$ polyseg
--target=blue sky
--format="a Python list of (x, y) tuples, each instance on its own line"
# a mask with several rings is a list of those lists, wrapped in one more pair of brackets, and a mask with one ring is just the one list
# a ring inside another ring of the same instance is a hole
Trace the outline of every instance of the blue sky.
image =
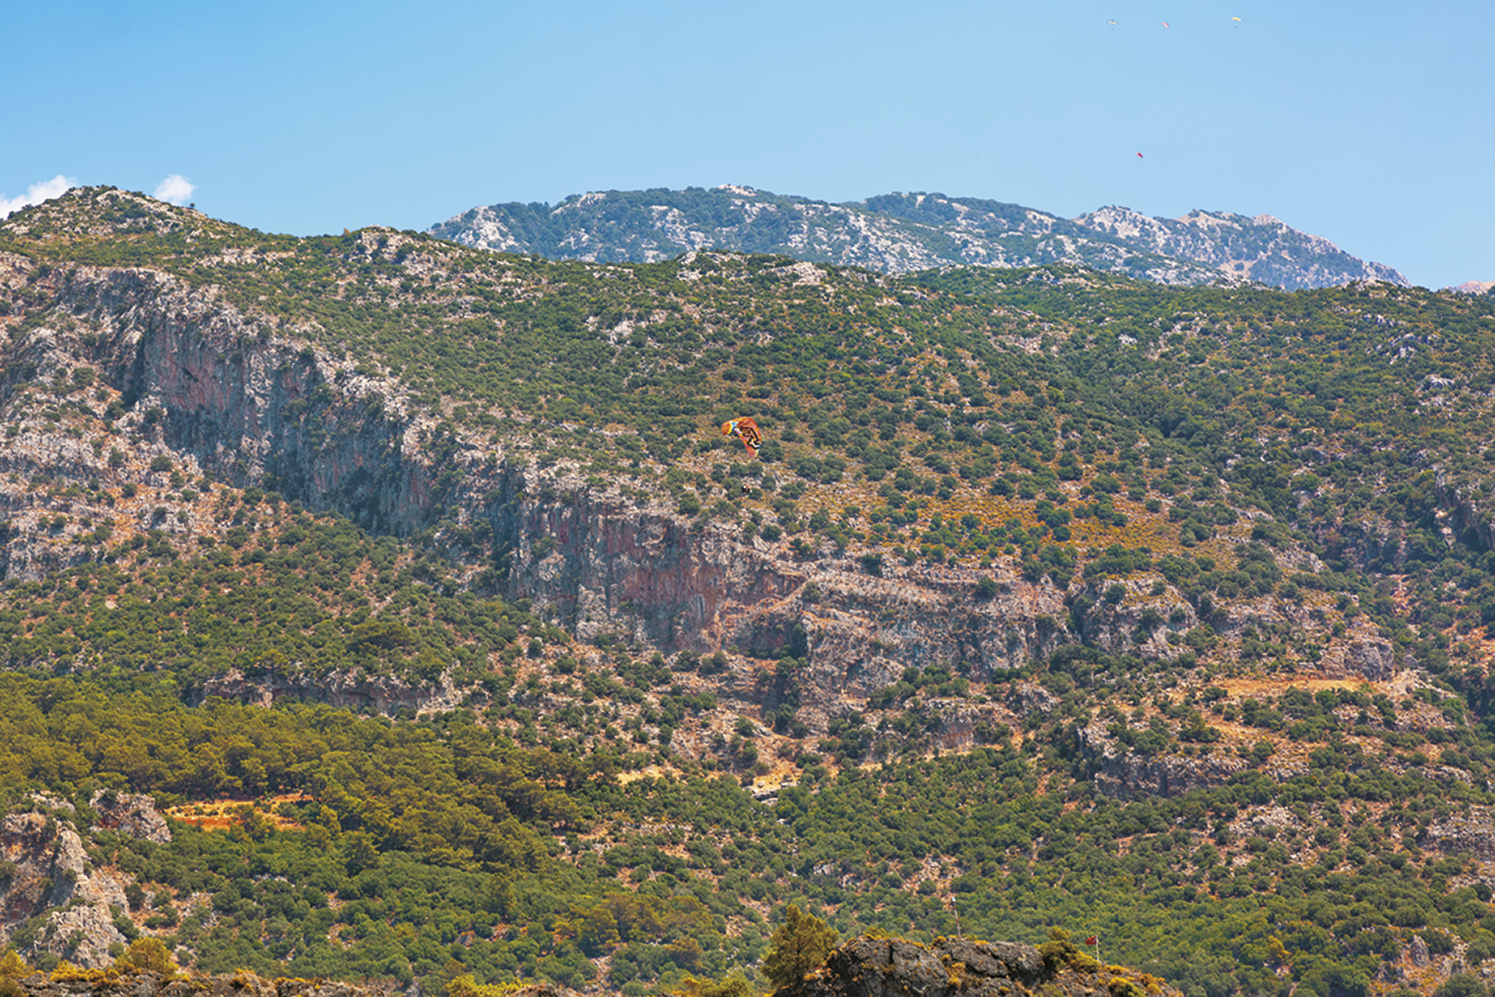
[(1431, 287), (1495, 277), (1495, 58), (1495, 3), (1458, 0), (1432, 5), (1245, 0), (1059, 0), (1048, 2), (639, 2), (564, 0), (465, 3), (14, 0), (1, 10), (0, 200), (16, 201), (52, 177), (153, 192), (170, 176), (184, 177), (200, 210), (267, 231), (313, 234), (378, 223), (419, 230), (481, 203), (555, 200), (590, 190), (742, 184), (830, 201), (848, 201), (896, 190), (991, 198), (1071, 216), (1111, 203), (1170, 218), (1196, 208), (1272, 215)]

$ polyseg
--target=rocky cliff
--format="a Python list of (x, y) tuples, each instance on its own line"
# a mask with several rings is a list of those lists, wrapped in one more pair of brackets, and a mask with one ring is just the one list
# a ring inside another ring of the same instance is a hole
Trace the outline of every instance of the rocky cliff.
[(1099, 723), (1093, 723), (1077, 731), (1082, 753), (1093, 772), (1092, 777), (1097, 790), (1108, 796), (1122, 798), (1181, 795), (1193, 789), (1224, 785), (1233, 775), (1248, 770), (1252, 765), (1241, 758), (1218, 752), (1195, 757), (1170, 754), (1148, 754), (1120, 747)]
[[(0, 939), (17, 945), (27, 958), (46, 952), (84, 966), (104, 966), (112, 960), (110, 948), (127, 940), (117, 921), (128, 905), (124, 889), (132, 880), (119, 870), (100, 866), (84, 847), (72, 808), (46, 798), (38, 798), (36, 809), (8, 814), (0, 823), (0, 849), (7, 875), (0, 897)], [(121, 794), (100, 794), (94, 798), (100, 826), (157, 843), (171, 840), (165, 822), (148, 797)]]

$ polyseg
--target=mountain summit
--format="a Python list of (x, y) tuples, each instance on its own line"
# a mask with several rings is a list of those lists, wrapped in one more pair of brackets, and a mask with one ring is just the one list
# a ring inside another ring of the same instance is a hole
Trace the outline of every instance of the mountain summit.
[(1005, 267), (1074, 263), (1172, 285), (1230, 284), (1253, 281), (1292, 290), (1339, 285), (1370, 278), (1406, 286), (1409, 281), (1393, 268), (1355, 258), (1324, 238), (1299, 232), (1273, 216), (1194, 211), (1178, 219), (1151, 218), (1125, 207), (1108, 206), (1070, 220), (1012, 203), (923, 193), (891, 193), (840, 205), (731, 185), (711, 189), (612, 191), (572, 195), (556, 205), (511, 203), (477, 207), (430, 228), (430, 234), (473, 247), (599, 262), (654, 262), (702, 248), (781, 253), (805, 260), (857, 266), (895, 274), (954, 265)]

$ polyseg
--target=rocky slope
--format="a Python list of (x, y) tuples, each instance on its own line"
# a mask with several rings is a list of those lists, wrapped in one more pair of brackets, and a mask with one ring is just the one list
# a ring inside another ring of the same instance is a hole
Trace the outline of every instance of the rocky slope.
[(1405, 285), (1407, 280), (1388, 266), (1359, 260), (1323, 238), (1298, 232), (1272, 216), (1193, 211), (1179, 219), (1152, 218), (1122, 207), (1107, 207), (1069, 220), (1015, 204), (934, 194), (888, 194), (837, 206), (730, 184), (712, 189), (595, 192), (568, 198), (556, 205), (507, 203), (478, 207), (430, 228), (431, 234), (478, 248), (596, 261), (657, 261), (702, 248), (781, 253), (798, 258), (900, 273), (951, 265), (1010, 267), (1071, 262), (1169, 284), (1181, 285), (1251, 281), (1291, 289), (1333, 286), (1367, 278)]
[[(787, 695), (787, 679), (767, 679), (753, 661), (792, 655), (801, 664), (792, 681), (804, 721), (817, 732), (911, 669), (957, 666), (973, 682), (1004, 674), (1071, 642), (1168, 661), (1186, 650), (1182, 638), (1206, 621), (1175, 585), (1148, 575), (1120, 585), (1121, 602), (1100, 598), (1107, 584), (1076, 580), (1063, 587), (1002, 557), (986, 567), (891, 558), (866, 561), (857, 547), (745, 533), (734, 523), (680, 514), (667, 494), (589, 475), (577, 460), (535, 462), (529, 430), (506, 438), (449, 423), (399, 381), (341, 350), (314, 321), (285, 319), (211, 284), (146, 267), (57, 264), (0, 253), (0, 286), (7, 296), (0, 405), (7, 445), (0, 452), (0, 505), (10, 525), (0, 552), (5, 579), (29, 582), (93, 558), (118, 554), (149, 535), (187, 546), (226, 533), (209, 504), (214, 486), (273, 488), (286, 500), (345, 515), (372, 533), (421, 538), (456, 563), (467, 582), (529, 603), (587, 643), (608, 635), (667, 654), (733, 652), (723, 692), (757, 708), (772, 707)], [(1241, 601), (1209, 609), (1210, 638), (1232, 641), (1261, 629), (1319, 633), (1329, 673), (1388, 682), (1398, 669), (1390, 644), (1360, 622), (1331, 637), (1323, 610), (1285, 600)], [(460, 696), (447, 682), (426, 687), (298, 675), (218, 676), (200, 691), (261, 701), (313, 692), (335, 702), (389, 709), (433, 708)], [(349, 238), (348, 259), (363, 265), (394, 259), (405, 282), (437, 279), (441, 266), (400, 237), (373, 231)], [(1109, 211), (1086, 222), (1168, 249), (1179, 228)], [(875, 199), (868, 217), (971, 216), (952, 202)], [(991, 706), (949, 722), (949, 747), (972, 744), (975, 729), (1017, 719)], [(195, 213), (159, 208), (142, 199), (128, 209), (131, 226), (192, 226)], [(989, 207), (981, 225), (1010, 224), (1016, 231), (1048, 224), (1026, 210), (1001, 216)], [(1241, 226), (1235, 221), (1193, 216), (1184, 235)], [(733, 188), (715, 194), (752, 204), (757, 192)], [(1249, 518), (1230, 530), (1239, 545), (1252, 533)], [(6, 223), (20, 231), (36, 224), (34, 212)], [(705, 471), (711, 465), (687, 454), (681, 466)], [(63, 200), (82, 205), (95, 195), (79, 190)], [(1318, 571), (1322, 563), (1304, 554), (1298, 567)], [(1067, 483), (1055, 498), (1084, 497)], [(1146, 775), (1141, 783), (1156, 789), (1168, 781)], [(1476, 529), (1484, 518), (1471, 507), (1466, 517)], [(603, 203), (600, 195), (565, 210)]]
[[(1104, 649), (1131, 649), (1141, 619), (1149, 611), (1169, 620), (1144, 641), (1145, 652), (1169, 660), (1183, 650), (1174, 640), (1201, 623), (1194, 608), (1171, 584), (1154, 593), (1141, 581), (1121, 607), (1102, 600), (1099, 584), (1062, 589), (1046, 578), (1031, 580), (1006, 561), (985, 568), (904, 563), (890, 558), (870, 569), (852, 550), (765, 542), (717, 522), (693, 523), (655, 495), (587, 482), (573, 466), (537, 467), (498, 444), (458, 431), (452, 451), (439, 458), (427, 444), (439, 421), (412, 405), (398, 383), (358, 373), (352, 363), (293, 334), (260, 335), (265, 321), (206, 291), (159, 272), (84, 266), (53, 269), (43, 278), (27, 260), (2, 259), (11, 286), (46, 290), (46, 316), (12, 332), (4, 363), (14, 380), (0, 412), (13, 431), (0, 457), (0, 499), (12, 528), (3, 548), (5, 578), (31, 582), (152, 533), (186, 544), (225, 532), (208, 505), (211, 487), (188, 503), (182, 490), (193, 481), (274, 487), (288, 500), (346, 515), (371, 532), (427, 536), (476, 578), (498, 550), (508, 559), (503, 595), (529, 601), (587, 642), (608, 634), (667, 653), (733, 651), (734, 666), (719, 689), (745, 707), (774, 708), (786, 694), (785, 682), (766, 679), (750, 661), (790, 654), (804, 663), (793, 677), (802, 721), (818, 732), (911, 669), (960, 666), (969, 680), (986, 681), (1078, 640)], [(290, 667), (251, 679), (235, 672), (213, 678), (197, 693), (265, 702), (303, 695), (386, 711), (441, 708), (461, 699), (451, 685), (301, 675)], [(1353, 630), (1327, 648), (1342, 673), (1386, 681), (1394, 671), (1389, 645)], [(1314, 628), (1322, 625), (1285, 602), (1266, 609), (1220, 609), (1212, 625), (1226, 639), (1265, 624)], [(950, 720), (941, 744), (969, 748), (979, 728), (1014, 722), (1016, 716), (993, 705)], [(71, 494), (59, 500), (32, 485), (42, 479)], [(88, 390), (77, 389), (77, 371), (98, 371)], [(983, 577), (995, 583), (989, 593), (976, 593)]]
[[(698, 529), (658, 498), (587, 484), (573, 468), (537, 468), (482, 439), (461, 434), (442, 465), (426, 444), (438, 421), (410, 405), (400, 385), (355, 372), (353, 364), (292, 334), (261, 335), (264, 319), (159, 271), (82, 266), (52, 269), (43, 277), (29, 261), (11, 255), (0, 260), (9, 287), (47, 295), (47, 314), (12, 332), (3, 363), (12, 378), (0, 414), (12, 430), (0, 458), (0, 500), (12, 529), (2, 551), (6, 579), (37, 580), (150, 531), (184, 541), (221, 531), (205, 507), (210, 488), (188, 504), (170, 478), (275, 488), (287, 499), (345, 514), (368, 530), (406, 536), (424, 532), (477, 570), (498, 548), (510, 557), (504, 595), (532, 601), (587, 640), (609, 632), (671, 653), (736, 648), (762, 657), (792, 649), (809, 664), (799, 678), (817, 728), (846, 696), (863, 698), (911, 667), (968, 661), (977, 679), (1015, 667), (1067, 640), (1065, 595), (1050, 583), (1025, 581), (1013, 570), (889, 564), (873, 573), (849, 552), (824, 548), (807, 557), (786, 542), (751, 541), (715, 522)], [(249, 688), (229, 674), (205, 690), (260, 700), (311, 689), (338, 703), (430, 707), (452, 691), (399, 689), (270, 677)], [(31, 486), (46, 479), (75, 492), (59, 503)], [(1097, 615), (1090, 625), (1097, 639), (1126, 622)], [(994, 595), (974, 597), (977, 579), (988, 574), (998, 582)], [(489, 545), (458, 547), (453, 538), (475, 534)], [(77, 388), (77, 371), (98, 372), (87, 391)], [(758, 698), (750, 672), (742, 678), (748, 700)], [(67, 411), (63, 419), (50, 417), (48, 404)]]

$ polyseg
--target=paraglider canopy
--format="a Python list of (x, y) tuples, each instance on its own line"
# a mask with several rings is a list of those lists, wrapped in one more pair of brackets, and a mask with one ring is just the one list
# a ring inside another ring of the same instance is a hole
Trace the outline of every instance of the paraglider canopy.
[(756, 456), (761, 448), (763, 440), (761, 432), (755, 421), (750, 417), (743, 417), (725, 422), (721, 428), (722, 434), (729, 437), (734, 436), (742, 440), (746, 449)]

